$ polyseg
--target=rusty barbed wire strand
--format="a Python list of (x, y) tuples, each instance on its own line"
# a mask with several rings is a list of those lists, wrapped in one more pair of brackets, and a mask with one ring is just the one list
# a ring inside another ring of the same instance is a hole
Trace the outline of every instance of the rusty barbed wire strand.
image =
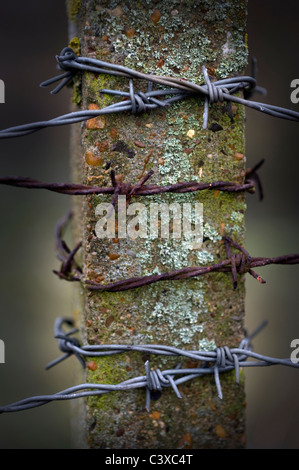
[[(288, 358), (275, 358), (252, 352), (251, 339), (265, 326), (265, 321), (252, 335), (243, 337), (238, 348), (218, 347), (213, 351), (189, 351), (165, 345), (142, 345), (87, 345), (80, 347), (77, 339), (69, 337), (76, 332), (74, 328), (66, 333), (62, 330), (63, 324), (73, 327), (73, 320), (61, 317), (56, 320), (54, 328), (54, 333), (57, 339), (60, 350), (67, 353), (62, 357), (47, 365), (47, 369), (57, 364), (74, 353), (82, 364), (86, 356), (95, 357), (133, 351), (149, 354), (184, 357), (193, 359), (203, 364), (196, 368), (182, 368), (180, 363), (175, 368), (162, 371), (158, 368), (151, 370), (149, 361), (145, 361), (145, 375), (129, 379), (115, 385), (110, 384), (88, 383), (77, 385), (51, 395), (39, 395), (28, 398), (0, 407), (0, 414), (21, 411), (41, 406), (53, 401), (66, 400), (92, 396), (99, 396), (110, 392), (130, 390), (145, 387), (146, 395), (145, 409), (149, 412), (150, 408), (151, 392), (157, 391), (162, 392), (164, 388), (171, 388), (179, 399), (183, 398), (177, 386), (205, 375), (213, 374), (219, 399), (223, 399), (220, 378), (220, 374), (234, 370), (236, 383), (239, 383), (240, 367), (262, 367), (276, 365), (281, 365), (298, 368), (299, 364), (293, 362)], [(248, 358), (256, 359), (253, 361), (247, 361)]]
[[(244, 91), (247, 98), (252, 96), (254, 91), (263, 92), (262, 88), (257, 86), (255, 78), (248, 76), (233, 77), (211, 82), (206, 68), (202, 67), (205, 84), (201, 85), (179, 78), (142, 73), (117, 64), (107, 63), (99, 60), (86, 57), (78, 57), (71, 48), (65, 47), (56, 58), (59, 69), (67, 72), (43, 82), (40, 86), (45, 87), (62, 80), (62, 81), (51, 93), (56, 94), (73, 79), (77, 73), (86, 71), (98, 74), (106, 74), (123, 77), (129, 79), (129, 92), (103, 89), (99, 92), (129, 99), (108, 106), (100, 110), (86, 110), (69, 113), (52, 119), (8, 128), (0, 131), (0, 138), (8, 138), (22, 136), (35, 132), (43, 128), (71, 124), (88, 120), (101, 115), (126, 111), (136, 114), (157, 108), (170, 106), (173, 102), (192, 97), (199, 96), (204, 99), (203, 129), (207, 129), (209, 105), (218, 102), (226, 101), (228, 105), (228, 114), (232, 120), (231, 103), (240, 104), (272, 116), (299, 122), (299, 113), (288, 109), (254, 101), (233, 95), (240, 91)], [(148, 89), (146, 93), (134, 91), (133, 78), (148, 81)], [(164, 86), (169, 88), (152, 91), (152, 83)], [(164, 100), (160, 98), (166, 97)]]
[(47, 183), (39, 181), (26, 177), (16, 177), (12, 176), (0, 177), (0, 184), (31, 189), (44, 189), (59, 193), (70, 195), (74, 195), (113, 194), (112, 205), (115, 206), (118, 194), (126, 195), (128, 200), (135, 196), (147, 196), (171, 192), (176, 193), (184, 193), (205, 190), (217, 190), (229, 192), (241, 192), (246, 191), (250, 193), (254, 193), (257, 187), (260, 200), (263, 199), (263, 191), (260, 178), (257, 171), (264, 162), (264, 159), (252, 168), (246, 170), (245, 178), (243, 184), (238, 184), (227, 181), (217, 181), (208, 183), (204, 183), (195, 181), (177, 183), (169, 185), (161, 186), (153, 184), (145, 184), (154, 173), (153, 169), (150, 171), (135, 184), (116, 182), (114, 169), (110, 173), (112, 186), (108, 187), (92, 186), (91, 185), (67, 183)]
[(73, 281), (80, 281), (82, 277), (82, 271), (81, 267), (77, 264), (75, 260), (75, 256), (78, 251), (82, 245), (82, 241), (78, 242), (74, 249), (71, 250), (66, 243), (62, 238), (63, 231), (70, 220), (72, 216), (72, 212), (70, 212), (60, 219), (56, 225), (55, 230), (55, 241), (57, 258), (62, 262), (61, 266), (59, 271), (55, 271), (55, 274), (59, 276), (62, 279)]
[[(267, 283), (264, 279), (254, 271), (254, 268), (275, 264), (286, 265), (299, 264), (299, 254), (290, 254), (274, 257), (251, 257), (245, 249), (235, 241), (228, 236), (223, 236), (222, 241), (225, 246), (226, 252), (228, 257), (213, 265), (188, 267), (163, 273), (129, 278), (105, 284), (90, 280), (84, 278), (84, 274), (77, 269), (74, 257), (81, 245), (78, 242), (74, 250), (65, 251), (63, 257), (59, 252), (59, 259), (63, 261), (59, 271), (55, 270), (53, 272), (61, 278), (70, 281), (81, 281), (89, 291), (101, 291), (118, 292), (149, 285), (156, 282), (175, 280), (183, 280), (215, 272), (232, 272), (233, 289), (237, 289), (237, 275), (242, 275), (248, 273), (262, 284)], [(56, 245), (60, 246), (64, 243), (61, 238), (65, 228), (71, 217), (64, 217), (57, 223), (55, 234), (56, 240)], [(232, 253), (230, 247), (236, 248), (237, 253)]]

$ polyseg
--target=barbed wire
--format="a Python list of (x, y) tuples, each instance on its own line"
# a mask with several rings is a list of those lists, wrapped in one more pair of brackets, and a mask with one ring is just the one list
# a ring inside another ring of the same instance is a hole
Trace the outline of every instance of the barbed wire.
[[(190, 351), (164, 345), (147, 344), (133, 345), (91, 345), (79, 346), (78, 339), (70, 337), (78, 330), (73, 328), (68, 332), (64, 332), (63, 325), (74, 326), (72, 319), (60, 317), (55, 321), (54, 332), (55, 336), (58, 340), (59, 349), (66, 354), (47, 365), (47, 370), (73, 354), (79, 359), (83, 366), (85, 356), (94, 357), (125, 353), (133, 351), (149, 354), (190, 358), (203, 363), (200, 367), (192, 368), (182, 368), (180, 363), (175, 368), (162, 371), (158, 368), (151, 370), (149, 361), (145, 361), (145, 375), (129, 379), (117, 384), (102, 384), (86, 383), (71, 387), (59, 392), (49, 395), (39, 395), (31, 397), (0, 407), (0, 414), (25, 410), (41, 406), (53, 401), (66, 400), (98, 396), (115, 391), (125, 391), (134, 389), (145, 388), (146, 392), (146, 401), (145, 408), (149, 413), (150, 409), (151, 392), (162, 392), (164, 388), (171, 388), (179, 399), (183, 398), (178, 388), (181, 384), (205, 375), (213, 374), (219, 399), (223, 399), (223, 396), (219, 374), (235, 370), (235, 383), (239, 383), (241, 367), (260, 367), (276, 365), (281, 365), (298, 368), (299, 364), (294, 363), (288, 358), (275, 358), (252, 352), (251, 339), (266, 325), (265, 321), (252, 335), (243, 337), (238, 348), (218, 347), (213, 351)], [(253, 361), (247, 361), (248, 358), (256, 359)]]
[[(202, 67), (205, 84), (200, 85), (181, 78), (160, 76), (153, 74), (145, 74), (121, 65), (104, 62), (100, 60), (87, 57), (78, 57), (71, 48), (65, 47), (56, 58), (59, 70), (66, 70), (63, 74), (44, 81), (40, 86), (45, 87), (57, 82), (62, 81), (51, 93), (56, 94), (75, 77), (78, 72), (91, 72), (97, 74), (108, 74), (129, 79), (129, 92), (103, 89), (99, 92), (129, 99), (108, 106), (100, 110), (84, 110), (70, 113), (45, 121), (41, 121), (23, 125), (11, 127), (0, 131), (0, 138), (7, 138), (23, 136), (37, 131), (46, 127), (53, 127), (81, 122), (101, 115), (122, 112), (140, 113), (161, 107), (168, 107), (174, 102), (188, 98), (199, 96), (204, 100), (203, 129), (207, 129), (209, 105), (218, 102), (226, 101), (228, 105), (228, 113), (231, 119), (233, 118), (231, 108), (232, 103), (240, 104), (250, 108), (272, 116), (294, 121), (299, 121), (299, 113), (285, 108), (258, 102), (233, 95), (240, 91), (244, 91), (247, 98), (251, 97), (254, 91), (261, 92), (262, 88), (257, 86), (255, 78), (248, 76), (243, 76), (228, 78), (211, 82), (206, 68)], [(144, 93), (140, 91), (135, 93), (133, 79), (140, 79), (148, 81), (148, 90)], [(170, 87), (153, 91), (151, 86), (155, 84)]]
[[(247, 250), (246, 250), (229, 236), (223, 236), (222, 238), (228, 258), (212, 265), (202, 266), (187, 267), (163, 273), (129, 278), (105, 284), (100, 283), (91, 280), (85, 279), (81, 269), (77, 264), (74, 257), (81, 246), (82, 241), (77, 244), (74, 250), (70, 250), (62, 239), (63, 234), (72, 215), (71, 213), (60, 219), (57, 224), (55, 230), (56, 244), (59, 248), (59, 258), (62, 262), (60, 270), (52, 271), (59, 277), (68, 281), (76, 281), (83, 282), (87, 289), (91, 291), (101, 291), (118, 292), (149, 285), (156, 282), (171, 280), (183, 280), (214, 272), (231, 272), (232, 276), (233, 288), (236, 289), (238, 284), (237, 275), (242, 275), (248, 273), (262, 284), (267, 283), (262, 277), (255, 272), (253, 268), (275, 264), (286, 265), (299, 264), (299, 254), (289, 254), (276, 257), (251, 257)], [(238, 252), (233, 254), (230, 247), (234, 247)]]
[(258, 189), (260, 201), (263, 199), (263, 190), (260, 178), (257, 171), (264, 162), (264, 158), (252, 168), (246, 170), (244, 184), (239, 184), (227, 181), (218, 181), (205, 183), (193, 181), (187, 182), (181, 182), (164, 186), (152, 184), (144, 185), (154, 173), (152, 169), (135, 184), (127, 183), (122, 183), (116, 180), (114, 169), (110, 173), (112, 186), (108, 187), (93, 186), (84, 184), (66, 183), (46, 183), (26, 177), (20, 177), (12, 176), (0, 177), (0, 184), (31, 189), (44, 189), (59, 193), (70, 195), (80, 195), (113, 194), (112, 205), (115, 206), (118, 195), (126, 195), (128, 201), (134, 196), (147, 196), (171, 192), (176, 193), (184, 193), (205, 190), (217, 190), (229, 192), (241, 192), (246, 191), (250, 193), (254, 193), (256, 188)]

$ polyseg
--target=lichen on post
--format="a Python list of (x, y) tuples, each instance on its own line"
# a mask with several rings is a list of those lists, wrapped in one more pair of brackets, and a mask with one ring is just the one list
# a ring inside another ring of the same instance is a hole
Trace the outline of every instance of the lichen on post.
[[(184, 78), (197, 83), (203, 83), (202, 66), (206, 65), (210, 78), (224, 78), (242, 73), (247, 61), (246, 34), (246, 1), (198, 0), (134, 1), (117, 3), (109, 0), (69, 1), (70, 19), (76, 28), (76, 35), (70, 43), (79, 48), (81, 55), (127, 66), (143, 72)], [(77, 126), (72, 138), (74, 181), (111, 186), (110, 171), (114, 170), (118, 181), (136, 183), (150, 170), (155, 171), (150, 182), (163, 185), (183, 181), (211, 181), (222, 180), (243, 183), (245, 174), (244, 110), (238, 105), (232, 105), (232, 116), (228, 112), (227, 103), (217, 103), (210, 106), (208, 130), (202, 130), (203, 103), (201, 99), (191, 98), (160, 109), (138, 115), (125, 113), (108, 115), (90, 120), (83, 126)], [(90, 344), (123, 344), (160, 343), (188, 349), (213, 349), (217, 346), (237, 346), (243, 337), (244, 299), (244, 279), (239, 279), (238, 288), (234, 291), (230, 273), (212, 273), (203, 277), (180, 281), (166, 281), (122, 292), (91, 292), (80, 286), (80, 315), (78, 319), (84, 340)], [(164, 449), (191, 448), (238, 448), (244, 446), (245, 399), (243, 375), (239, 386), (235, 384), (233, 372), (221, 376), (223, 400), (218, 398), (213, 377), (203, 377), (179, 386), (183, 399), (179, 400), (170, 388), (152, 400), (149, 414), (145, 409), (145, 390), (116, 392), (87, 399), (83, 426), (87, 429), (86, 446), (92, 448)], [(226, 256), (222, 236), (228, 235), (244, 245), (245, 194), (214, 191), (181, 194), (164, 194), (133, 199), (149, 208), (150, 204), (203, 203), (203, 246), (194, 250), (182, 239), (119, 238), (101, 239), (95, 235), (97, 205), (112, 200), (101, 196), (90, 196), (74, 203), (75, 221), (74, 236), (83, 240), (82, 261), (85, 278), (105, 283), (131, 277), (163, 272), (183, 267), (211, 264)], [(113, 384), (144, 374), (144, 357), (136, 352), (92, 360), (87, 366), (86, 381)], [(87, 73), (82, 78), (82, 87), (78, 80), (73, 87), (74, 102), (83, 109), (101, 108), (120, 99), (101, 93), (101, 88), (128, 91), (128, 79)], [(167, 368), (176, 366), (177, 360), (160, 356), (150, 356), (151, 367)], [(134, 88), (145, 92), (148, 84), (134, 79)], [(191, 360), (183, 362), (185, 367), (195, 367)]]

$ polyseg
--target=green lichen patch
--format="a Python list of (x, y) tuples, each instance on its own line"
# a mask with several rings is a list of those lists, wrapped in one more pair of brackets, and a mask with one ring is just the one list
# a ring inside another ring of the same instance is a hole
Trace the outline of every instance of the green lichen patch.
[(76, 19), (80, 9), (81, 4), (81, 0), (67, 0), (66, 4), (67, 6), (67, 14), (69, 18), (70, 19), (74, 22), (76, 22)]

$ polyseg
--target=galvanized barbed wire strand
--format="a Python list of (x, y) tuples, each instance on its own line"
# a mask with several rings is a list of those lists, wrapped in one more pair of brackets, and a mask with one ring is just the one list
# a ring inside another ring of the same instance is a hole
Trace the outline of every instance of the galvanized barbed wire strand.
[[(150, 412), (151, 391), (162, 391), (170, 386), (178, 398), (183, 398), (177, 386), (207, 374), (213, 374), (219, 399), (223, 399), (219, 374), (235, 370), (235, 381), (239, 383), (239, 373), (240, 367), (260, 367), (275, 365), (281, 365), (298, 368), (299, 364), (295, 364), (289, 359), (275, 358), (252, 352), (251, 341), (254, 335), (248, 336), (242, 339), (238, 348), (219, 347), (212, 351), (187, 351), (170, 346), (160, 345), (97, 345), (90, 351), (91, 346), (76, 346), (76, 341), (69, 336), (77, 330), (73, 329), (66, 333), (62, 329), (63, 323), (73, 327), (73, 320), (61, 317), (56, 320), (54, 332), (58, 334), (60, 351), (67, 352), (67, 357), (71, 354), (96, 357), (98, 352), (106, 355), (132, 351), (144, 352), (148, 354), (159, 354), (173, 356), (191, 357), (198, 361), (204, 361), (203, 367), (191, 368), (181, 368), (180, 364), (173, 369), (162, 371), (158, 368), (154, 370), (150, 369), (149, 361), (145, 361), (145, 375), (129, 379), (116, 385), (106, 384), (94, 384), (86, 383), (71, 387), (51, 395), (39, 395), (28, 398), (0, 407), (0, 413), (16, 412), (44, 405), (52, 401), (65, 400), (97, 396), (114, 391), (122, 391), (142, 388), (146, 388), (146, 409)], [(50, 364), (54, 365), (66, 358), (66, 355)], [(256, 361), (247, 361), (251, 357)], [(265, 323), (257, 330), (259, 331)]]
[[(129, 278), (105, 284), (102, 284), (91, 280), (85, 279), (83, 273), (75, 268), (75, 273), (72, 272), (73, 268), (72, 261), (75, 258), (69, 252), (65, 253), (60, 271), (54, 270), (53, 272), (61, 278), (70, 281), (81, 281), (89, 291), (101, 291), (118, 292), (149, 285), (156, 282), (171, 280), (182, 280), (214, 272), (231, 272), (233, 280), (233, 288), (237, 289), (237, 274), (241, 275), (248, 273), (262, 284), (267, 283), (264, 279), (254, 271), (254, 268), (275, 264), (289, 265), (294, 264), (299, 264), (299, 254), (290, 254), (274, 257), (251, 257), (245, 249), (228, 236), (224, 236), (221, 241), (224, 242), (228, 258), (220, 261), (214, 265), (187, 267), (159, 274), (149, 275), (138, 277)], [(55, 236), (60, 238), (55, 244), (61, 246), (62, 242), (61, 237), (69, 219), (63, 217), (58, 223), (59, 230), (56, 229)], [(229, 248), (229, 245), (233, 246), (239, 253), (232, 254)], [(75, 249), (75, 254), (81, 245), (78, 243)]]
[[(99, 60), (86, 57), (78, 57), (71, 48), (66, 46), (56, 58), (59, 68), (67, 71), (63, 74), (43, 82), (40, 86), (45, 87), (58, 81), (63, 80), (51, 93), (58, 93), (77, 73), (86, 71), (98, 74), (106, 74), (129, 78), (129, 93), (116, 90), (100, 90), (104, 93), (129, 98), (127, 100), (110, 105), (100, 110), (86, 110), (69, 113), (52, 119), (8, 128), (0, 131), (0, 138), (8, 138), (26, 135), (44, 128), (81, 122), (105, 114), (115, 113), (127, 111), (135, 114), (160, 107), (165, 107), (176, 101), (199, 95), (204, 99), (205, 103), (204, 109), (203, 128), (207, 127), (209, 105), (217, 101), (227, 101), (231, 106), (231, 103), (241, 104), (272, 116), (295, 121), (299, 121), (299, 113), (289, 109), (257, 102), (233, 95), (243, 89), (249, 97), (257, 86), (255, 78), (247, 76), (234, 77), (211, 82), (205, 67), (202, 68), (205, 84), (199, 85), (180, 78), (161, 76), (139, 72), (117, 64), (107, 63)], [(132, 78), (148, 81), (149, 87), (147, 93), (139, 92), (135, 93)], [(170, 88), (166, 89), (151, 91), (152, 82)], [(156, 97), (172, 96), (163, 100)]]
[(263, 199), (263, 192), (261, 182), (257, 171), (264, 162), (264, 159), (252, 168), (246, 170), (245, 178), (243, 184), (239, 184), (227, 181), (219, 181), (203, 183), (195, 181), (183, 182), (162, 186), (154, 184), (145, 184), (148, 179), (154, 174), (153, 170), (150, 171), (134, 185), (130, 183), (121, 183), (116, 181), (114, 169), (110, 173), (112, 182), (112, 186), (108, 187), (93, 186), (89, 185), (72, 183), (46, 183), (26, 177), (17, 177), (12, 176), (0, 177), (0, 184), (31, 189), (44, 189), (59, 193), (70, 195), (82, 195), (113, 194), (114, 198), (111, 205), (115, 205), (117, 195), (120, 194), (126, 195), (128, 200), (135, 196), (147, 196), (171, 192), (176, 193), (184, 193), (205, 190), (218, 190), (228, 192), (241, 192), (246, 191), (250, 193), (254, 193), (256, 188), (258, 189), (260, 200)]
[[(54, 327), (54, 336), (58, 341), (58, 347), (65, 355), (49, 363), (46, 367), (47, 370), (51, 368), (74, 354), (85, 368), (84, 357), (98, 357), (119, 354), (123, 352), (137, 351), (148, 354), (156, 354), (170, 356), (180, 356), (198, 361), (217, 360), (217, 350), (211, 351), (183, 350), (172, 346), (151, 344), (125, 345), (114, 344), (106, 345), (101, 344), (80, 346), (78, 339), (70, 336), (80, 331), (75, 327), (65, 333), (64, 326), (74, 327), (74, 323), (71, 318), (59, 317), (55, 320)], [(251, 350), (251, 340), (267, 325), (267, 321), (263, 321), (259, 326), (251, 335), (248, 335), (240, 342), (239, 349), (243, 349), (246, 344), (246, 348)], [(230, 358), (234, 356), (232, 354)]]

